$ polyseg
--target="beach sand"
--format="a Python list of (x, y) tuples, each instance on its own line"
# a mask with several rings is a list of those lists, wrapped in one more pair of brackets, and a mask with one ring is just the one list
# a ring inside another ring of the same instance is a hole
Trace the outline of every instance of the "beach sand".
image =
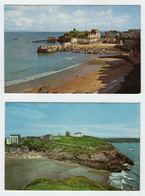
[(10, 159), (6, 159), (5, 162), (5, 170), (6, 168), (5, 177), (5, 189), (8, 190), (17, 189), (21, 189), (28, 183), (32, 180), (36, 178), (43, 177), (50, 178), (56, 180), (62, 180), (73, 177), (74, 176), (83, 176), (93, 181), (100, 182), (98, 183), (105, 184), (109, 184), (108, 180), (110, 175), (110, 172), (105, 170), (98, 170), (80, 165), (67, 162), (64, 162), (56, 161), (44, 158), (32, 158), (34, 159), (26, 158), (14, 158)]
[(85, 62), (83, 66), (80, 67), (80, 69), (67, 75), (65, 75), (61, 78), (58, 79), (58, 81), (55, 81), (55, 85), (49, 84), (51, 85), (42, 85), (41, 88), (37, 88), (26, 92), (29, 93), (81, 93), (114, 93), (118, 90), (119, 90), (121, 86), (120, 82), (124, 82), (124, 76), (128, 75), (133, 69), (133, 65), (137, 63), (138, 63), (138, 59), (132, 56), (120, 55), (114, 55), (110, 56), (106, 56), (99, 58), (95, 57), (92, 59)]

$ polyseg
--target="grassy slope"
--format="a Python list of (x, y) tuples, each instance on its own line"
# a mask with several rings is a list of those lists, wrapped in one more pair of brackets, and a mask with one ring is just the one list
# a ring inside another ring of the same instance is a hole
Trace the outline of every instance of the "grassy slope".
[(58, 143), (58, 144), (71, 145), (85, 147), (94, 147), (105, 146), (108, 144), (103, 140), (98, 138), (86, 136), (82, 137), (65, 136), (64, 136), (59, 136), (59, 139), (54, 141)]
[(35, 179), (28, 184), (24, 187), (24, 190), (119, 190), (109, 185), (102, 185), (98, 183), (92, 181), (84, 177), (72, 177), (72, 178), (60, 181), (56, 181), (48, 178), (39, 178)]
[(108, 143), (98, 138), (90, 137), (85, 136), (81, 138), (69, 136), (59, 136), (59, 139), (49, 142), (47, 140), (35, 139), (25, 139), (21, 140), (21, 145), (27, 145), (30, 150), (43, 151), (51, 150), (55, 149), (59, 150), (63, 152), (70, 152), (80, 154), (86, 153), (90, 153), (95, 150), (93, 149), (96, 147), (103, 147), (108, 145)]

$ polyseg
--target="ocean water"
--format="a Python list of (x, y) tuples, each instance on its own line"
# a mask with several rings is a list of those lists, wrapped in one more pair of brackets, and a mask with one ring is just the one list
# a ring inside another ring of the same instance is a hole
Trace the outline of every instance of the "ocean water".
[(37, 48), (41, 45), (55, 45), (52, 43), (26, 43), (26, 41), (46, 40), (48, 36), (54, 36), (57, 38), (65, 32), (41, 32), (43, 33), (37, 32), (5, 32), (5, 86), (10, 86), (16, 84), (18, 84), (36, 79), (42, 78), (50, 75), (54, 75), (56, 73), (67, 70), (68, 68), (72, 68), (76, 66), (79, 66), (81, 62), (85, 61), (87, 57), (87, 55), (79, 53), (75, 53), (67, 52), (63, 53), (59, 52), (50, 54), (38, 54), (37, 52)]
[[(109, 179), (111, 185), (116, 187), (119, 188), (126, 190), (139, 190), (140, 188), (140, 143), (113, 143), (114, 146), (122, 153), (134, 161), (134, 165), (133, 166), (127, 165), (130, 170), (131, 171), (123, 171), (120, 173), (116, 172), (118, 173), (113, 172), (110, 176)], [(135, 149), (132, 151), (128, 150), (130, 149)]]

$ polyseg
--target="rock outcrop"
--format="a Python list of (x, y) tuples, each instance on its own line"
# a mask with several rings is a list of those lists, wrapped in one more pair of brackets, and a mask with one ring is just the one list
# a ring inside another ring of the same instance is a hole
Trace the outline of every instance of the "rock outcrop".
[(50, 159), (61, 161), (70, 161), (70, 162), (79, 164), (85, 166), (93, 168), (100, 170), (108, 170), (112, 172), (120, 172), (123, 170), (129, 170), (127, 166), (127, 164), (133, 165), (134, 164), (132, 160), (121, 153), (114, 147), (110, 145), (102, 149), (98, 148), (100, 149), (93, 150), (95, 151), (91, 153), (80, 154), (68, 152), (63, 152), (62, 149), (46, 150), (48, 151), (43, 152), (29, 151), (26, 147), (21, 149), (15, 149), (13, 148), (6, 152), (6, 158), (32, 158), (39, 158), (44, 157)]
[(37, 50), (37, 53), (51, 53), (60, 51), (62, 47), (60, 46), (62, 45), (55, 45), (53, 46), (39, 46)]
[(107, 147), (105, 150), (92, 153), (84, 154), (80, 155), (78, 154), (74, 154), (65, 152), (53, 151), (52, 152), (46, 151), (45, 154), (48, 158), (55, 160), (63, 161), (68, 160), (74, 163), (76, 163), (89, 167), (101, 170), (108, 170), (112, 172), (120, 172), (123, 170), (129, 170), (127, 167), (126, 163), (132, 165), (135, 163), (132, 160), (116, 150), (113, 146), (109, 146), (111, 147)]

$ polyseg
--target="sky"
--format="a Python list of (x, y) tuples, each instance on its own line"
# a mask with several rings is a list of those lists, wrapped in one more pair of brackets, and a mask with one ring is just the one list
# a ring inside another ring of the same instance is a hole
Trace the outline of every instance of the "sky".
[(14, 6), (6, 5), (4, 14), (5, 22), (5, 31), (44, 31), (42, 32), (56, 31), (63, 32), (72, 30), (74, 28), (81, 31), (88, 30), (95, 28), (99, 29), (100, 31), (111, 30), (117, 30), (122, 31), (136, 28), (140, 28), (140, 6), (120, 6), (122, 5), (116, 6), (29, 6), (31, 5), (23, 6)]
[(109, 138), (118, 137), (131, 137), (135, 138), (140, 136), (140, 104), (136, 103), (6, 103), (5, 108), (6, 115), (5, 118), (5, 136), (8, 137), (12, 134), (20, 134), (22, 137), (27, 136), (41, 136), (47, 134), (59, 135), (57, 134), (65, 135), (65, 131), (70, 131), (71, 135), (74, 135), (74, 133), (79, 132), (83, 133), (84, 135), (88, 135), (102, 138), (111, 137)]

